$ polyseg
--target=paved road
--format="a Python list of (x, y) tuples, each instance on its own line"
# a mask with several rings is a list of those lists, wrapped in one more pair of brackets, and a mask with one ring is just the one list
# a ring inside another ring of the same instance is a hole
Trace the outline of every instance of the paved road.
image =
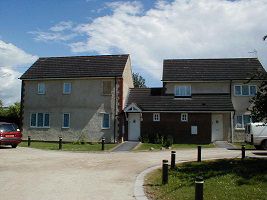
[[(0, 149), (0, 195), (0, 199), (25, 200), (88, 200), (94, 199), (101, 200), (133, 200), (134, 183), (137, 175), (148, 167), (161, 164), (162, 159), (166, 159), (170, 158), (170, 151), (148, 152), (85, 153), (66, 152), (54, 151), (47, 151), (21, 147), (16, 149)], [(240, 155), (240, 151), (232, 151), (214, 148), (203, 150), (203, 159), (234, 157)], [(177, 152), (177, 160), (196, 160), (196, 150), (181, 150)]]

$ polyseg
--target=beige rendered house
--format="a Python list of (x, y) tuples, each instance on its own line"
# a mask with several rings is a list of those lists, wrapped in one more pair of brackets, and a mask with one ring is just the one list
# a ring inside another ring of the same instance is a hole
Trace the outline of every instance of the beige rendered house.
[(261, 80), (253, 80), (248, 82), (254, 74), (266, 72), (257, 58), (234, 58), (230, 59), (172, 59), (164, 60), (163, 67), (162, 88), (148, 88), (142, 89), (136, 88), (130, 89), (129, 96), (125, 110), (127, 122), (125, 138), (136, 140), (143, 135), (150, 137), (158, 137), (158, 135), (171, 135), (176, 143), (208, 143), (216, 141), (244, 141), (244, 124), (251, 122), (250, 113), (247, 108), (251, 105), (249, 101), (256, 93)]
[(118, 137), (121, 125), (120, 113), (124, 107), (128, 92), (133, 86), (130, 55), (103, 55), (99, 56), (84, 56), (62, 57), (48, 57), (40, 58), (21, 76), (22, 84), (22, 93), (21, 97), (22, 107), (22, 125), (24, 138), (30, 135), (33, 140), (57, 141), (59, 136), (62, 136), (64, 141), (75, 141), (83, 139), (94, 142), (98, 141), (104, 136), (107, 142), (115, 142)]

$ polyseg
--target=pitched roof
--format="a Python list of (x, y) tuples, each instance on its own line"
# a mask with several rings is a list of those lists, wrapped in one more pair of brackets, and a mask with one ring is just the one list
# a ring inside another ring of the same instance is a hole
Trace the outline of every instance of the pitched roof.
[(164, 60), (163, 65), (163, 76), (162, 81), (203, 81), (226, 80), (244, 80), (249, 79), (256, 73), (266, 73), (263, 67), (257, 58), (226, 58), (222, 59), (170, 59)]
[(111, 55), (89, 56), (81, 56), (59, 57), (47, 57), (39, 58), (19, 79), (28, 79), (51, 78), (68, 78), (91, 77), (121, 77), (129, 55), (127, 54), (125, 55)]
[(141, 111), (233, 111), (234, 109), (232, 103), (231, 98), (229, 94), (193, 94), (191, 99), (175, 99), (173, 95), (165, 96), (151, 96), (151, 88), (134, 88), (130, 90), (129, 97), (127, 102), (127, 106), (133, 103), (137, 103), (135, 104), (143, 110)]

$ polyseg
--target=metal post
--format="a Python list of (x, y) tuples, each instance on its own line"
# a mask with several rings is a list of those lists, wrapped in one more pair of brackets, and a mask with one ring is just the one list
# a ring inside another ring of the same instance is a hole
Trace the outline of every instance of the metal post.
[(162, 165), (162, 183), (163, 185), (168, 183), (168, 160), (163, 160)]
[(31, 136), (28, 136), (28, 147), (30, 147), (31, 141)]
[(171, 151), (171, 169), (175, 169), (175, 161), (176, 155), (176, 151)]
[(60, 135), (59, 140), (59, 150), (62, 150), (62, 137)]
[(245, 145), (242, 145), (241, 152), (242, 150), (242, 159), (245, 159)]
[(201, 162), (201, 146), (198, 146), (198, 151), (197, 162)]
[(204, 184), (203, 177), (199, 176), (200, 177), (196, 177), (195, 184), (195, 200), (203, 200), (203, 186)]
[(102, 151), (106, 150), (105, 149), (105, 137), (102, 137)]

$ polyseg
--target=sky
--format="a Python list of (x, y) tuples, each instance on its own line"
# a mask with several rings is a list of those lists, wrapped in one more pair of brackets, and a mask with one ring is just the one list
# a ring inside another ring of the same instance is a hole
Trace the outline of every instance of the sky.
[(133, 71), (143, 76), (146, 80), (147, 87), (157, 87), (161, 86), (162, 67), (163, 59), (210, 58), (257, 57), (266, 69), (267, 65), (267, 41), (263, 41), (263, 36), (267, 34), (267, 0), (153, 0), (126, 1), (84, 0), (0, 0), (0, 98), (6, 106), (20, 100), (21, 82), (18, 78), (40, 57), (61, 56), (116, 54), (130, 54)]

